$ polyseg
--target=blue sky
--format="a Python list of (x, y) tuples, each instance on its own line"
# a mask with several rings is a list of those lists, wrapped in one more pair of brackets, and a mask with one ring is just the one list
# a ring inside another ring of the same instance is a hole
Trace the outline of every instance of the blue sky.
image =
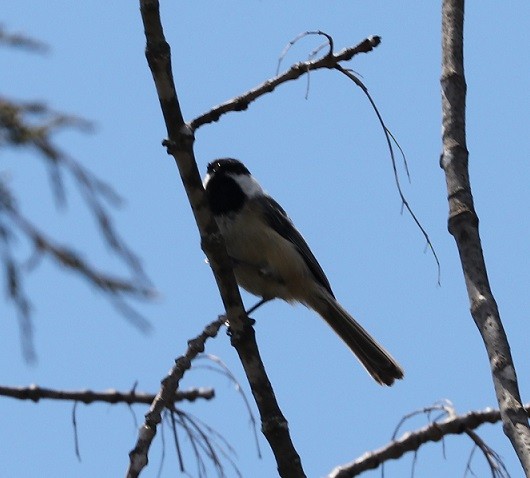
[[(162, 2), (165, 34), (172, 47), (174, 75), (184, 115), (189, 120), (274, 75), (278, 57), (285, 45), (302, 31), (320, 29), (333, 36), (337, 50), (373, 35), (382, 35), (383, 42), (372, 54), (358, 56), (348, 65), (362, 76), (391, 130), (407, 154), (413, 182), (402, 181), (408, 199), (430, 236), (442, 263), (441, 287), (437, 285), (437, 268), (421, 234), (407, 214), (402, 214), (385, 141), (375, 116), (361, 92), (332, 71), (313, 72), (306, 100), (306, 79), (287, 84), (252, 104), (247, 112), (230, 114), (196, 133), (196, 155), (202, 173), (210, 159), (227, 155), (240, 158), (293, 218), (325, 270), (339, 300), (404, 366), (407, 378), (389, 390), (375, 385), (350, 353), (316, 315), (302, 307), (273, 302), (255, 313), (257, 337), (267, 370), (308, 476), (324, 476), (333, 468), (387, 442), (401, 416), (445, 398), (451, 400), (460, 413), (496, 405), (486, 353), (472, 320), (455, 244), (447, 229), (447, 205), (444, 175), (438, 164), (440, 149), (440, 5), (436, 2), (327, 2)], [(47, 101), (51, 107), (91, 119), (97, 127), (92, 135), (67, 130), (56, 137), (61, 147), (113, 186), (126, 201), (113, 215), (116, 225), (142, 260), (160, 295), (152, 304), (136, 304), (154, 325), (151, 335), (140, 334), (93, 289), (77, 277), (45, 261), (29, 275), (25, 284), (34, 304), (35, 344), (40, 361), (28, 366), (21, 357), (15, 310), (3, 303), (0, 326), (3, 354), (0, 383), (8, 385), (127, 390), (138, 380), (138, 390), (154, 391), (188, 341), (222, 311), (220, 298), (200, 247), (198, 234), (173, 161), (160, 145), (165, 129), (144, 51), (143, 31), (137, 2), (38, 2), (22, 1), (4, 4), (0, 20), (7, 29), (24, 32), (50, 45), (49, 54), (39, 55), (5, 49), (0, 50), (2, 96)], [(524, 401), (528, 401), (530, 366), (527, 337), (530, 179), (528, 114), (530, 110), (527, 25), (530, 5), (521, 1), (507, 5), (487, 0), (467, 6), (465, 61), (468, 87), (468, 142), (471, 179), (491, 283), (512, 348)], [(13, 477), (56, 476), (123, 476), (137, 430), (129, 410), (123, 406), (79, 405), (76, 410), (82, 463), (75, 458), (70, 404), (45, 401), (37, 404), (1, 399), (2, 474)], [(67, 180), (68, 208), (57, 212), (43, 165), (30, 153), (0, 150), (2, 168), (27, 215), (55, 236), (82, 249), (86, 257), (106, 270), (122, 270), (99, 238), (94, 223), (72, 181)], [(216, 388), (216, 400), (181, 406), (215, 428), (234, 446), (242, 476), (275, 477), (275, 464), (265, 439), (259, 437), (263, 458), (258, 458), (245, 406), (231, 382), (206, 368), (203, 360), (183, 379), (183, 387), (206, 386)], [(449, 437), (445, 442), (445, 459), (441, 443), (428, 445), (418, 452), (415, 476), (462, 476), (472, 445), (466, 437)], [(504, 459), (513, 476), (521, 476), (519, 465), (500, 426), (485, 425), (478, 431)], [(242, 369), (225, 333), (207, 344), (206, 348), (225, 362), (250, 396)], [(299, 42), (284, 59), (283, 67), (305, 58), (321, 41), (314, 38)], [(166, 426), (166, 452), (161, 476), (176, 476), (177, 463)], [(387, 476), (410, 476), (412, 455), (386, 465)], [(151, 452), (151, 463), (142, 476), (157, 477), (163, 445), (159, 435)], [(488, 476), (484, 460), (476, 453), (472, 466), (478, 476)], [(185, 440), (187, 470), (195, 477), (193, 454)], [(136, 406), (133, 411), (140, 422), (147, 408)], [(425, 421), (413, 421), (406, 429), (422, 426)], [(378, 469), (362, 476), (380, 476)], [(21, 258), (28, 249), (20, 243)]]

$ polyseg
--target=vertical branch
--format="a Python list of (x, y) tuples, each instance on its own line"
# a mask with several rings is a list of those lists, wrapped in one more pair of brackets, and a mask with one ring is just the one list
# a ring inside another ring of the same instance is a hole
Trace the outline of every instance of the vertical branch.
[(466, 86), (463, 62), (463, 42), (464, 0), (443, 0), (442, 15), (442, 74), (441, 78), (443, 121), (443, 152), (441, 158), (441, 166), (445, 173), (448, 193), (449, 209), (448, 230), (454, 237), (459, 253), (470, 303), (471, 314), (481, 334), (487, 350), (496, 394), (499, 405), (504, 431), (511, 441), (527, 477), (530, 476), (530, 431), (527, 417), (521, 401), (515, 370), (508, 342), (489, 283), (478, 228), (479, 220), (474, 207), (470, 184), (468, 166), (468, 152), (466, 144), (465, 117)]
[[(194, 139), (192, 127), (185, 123), (180, 107), (171, 69), (170, 47), (165, 39), (160, 17), (158, 0), (140, 0), (140, 7), (146, 39), (146, 57), (153, 76), (168, 134), (168, 139), (164, 141), (168, 153), (174, 157), (194, 215), (201, 237), (201, 245), (211, 265), (221, 295), (232, 334), (231, 344), (236, 348), (249, 382), (260, 413), (263, 432), (269, 442), (276, 459), (280, 477), (299, 478), (305, 477), (299, 456), (294, 447), (290, 437), (287, 422), (279, 407), (259, 354), (252, 326), (244, 310), (229, 258), (221, 235), (206, 203), (204, 191), (195, 159), (193, 147)], [(136, 478), (147, 463), (147, 453), (159, 421), (151, 420), (148, 412), (145, 424), (140, 427), (137, 445), (130, 455), (130, 465), (127, 476)]]

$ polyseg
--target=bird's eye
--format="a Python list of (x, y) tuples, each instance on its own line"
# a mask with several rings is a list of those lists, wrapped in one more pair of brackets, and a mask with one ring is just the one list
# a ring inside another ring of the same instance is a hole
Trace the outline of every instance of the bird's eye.
[(216, 172), (219, 166), (218, 162), (210, 162), (207, 166), (207, 173), (211, 173), (209, 174)]

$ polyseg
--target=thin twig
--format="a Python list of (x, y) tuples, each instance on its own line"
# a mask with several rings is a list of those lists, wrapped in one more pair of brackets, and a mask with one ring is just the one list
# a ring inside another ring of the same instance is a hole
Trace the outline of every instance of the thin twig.
[(281, 64), (290, 49), (300, 40), (306, 36), (317, 35), (325, 36), (327, 41), (311, 52), (308, 59), (311, 60), (320, 50), (328, 45), (329, 49), (328, 55), (332, 55), (334, 49), (333, 46), (334, 45), (333, 38), (328, 34), (322, 31), (318, 30), (319, 31), (306, 31), (299, 34), (293, 39), (290, 41), (288, 43), (282, 51), (279, 57), (276, 72), (276, 76), (278, 76), (280, 71)]
[(500, 456), (490, 447), (484, 442), (484, 440), (473, 431), (469, 430), (465, 432), (472, 440), (477, 448), (482, 452), (490, 468), (492, 478), (510, 478), (510, 475), (507, 470)]
[(173, 434), (174, 441), (176, 449), (177, 456), (179, 464), (179, 469), (181, 473), (185, 473), (184, 461), (183, 456), (181, 451), (180, 442), (178, 437), (177, 426), (175, 419), (175, 411), (170, 409), (170, 415)]
[(165, 460), (166, 452), (166, 443), (165, 430), (164, 421), (162, 421), (160, 425), (161, 447), (161, 453), (160, 462), (157, 474), (157, 478), (161, 478), (161, 476)]
[[(376, 104), (364, 83), (351, 72), (340, 65), (336, 65), (335, 68), (359, 86), (369, 101), (376, 115), (383, 130), (389, 151), (397, 190), (401, 200), (402, 205), (408, 212), (424, 237), (427, 245), (431, 251), (435, 260), (437, 267), (437, 281), (439, 285), (441, 281), (441, 266), (436, 252), (429, 236), (425, 229), (411, 207), (403, 192), (399, 178), (394, 151), (392, 144), (393, 140), (398, 147), (404, 157), (403, 151), (387, 127), (382, 117)], [(408, 176), (408, 167), (405, 159), (405, 166)]]
[(72, 409), (72, 424), (74, 432), (74, 443), (75, 453), (77, 458), (79, 462), (81, 462), (81, 458), (79, 442), (79, 433), (77, 425), (77, 406), (78, 402), (74, 401)]
[[(328, 34), (322, 31), (318, 30), (319, 31), (309, 31), (303, 32), (297, 35), (294, 39), (290, 41), (282, 51), (279, 57), (276, 71), (276, 75), (279, 75), (281, 64), (291, 47), (303, 38), (308, 36), (315, 35), (325, 36), (327, 41), (322, 44), (309, 53), (308, 57), (308, 61), (312, 61), (320, 51), (327, 46), (329, 49), (328, 55), (332, 55), (334, 49), (333, 46), (334, 45), (333, 38)], [(310, 71), (308, 68), (307, 73), (307, 79), (306, 92), (305, 99), (308, 99), (310, 88)]]
[[(218, 357), (211, 354), (203, 354), (199, 359), (203, 357), (217, 364), (221, 368), (220, 372), (227, 377), (234, 385), (237, 391), (240, 395), (245, 405), (253, 433), (258, 457), (260, 459), (262, 458), (257, 431), (257, 423), (251, 408), (250, 403), (242, 387), (234, 375), (223, 361)], [(210, 370), (219, 372), (219, 370), (211, 367)]]

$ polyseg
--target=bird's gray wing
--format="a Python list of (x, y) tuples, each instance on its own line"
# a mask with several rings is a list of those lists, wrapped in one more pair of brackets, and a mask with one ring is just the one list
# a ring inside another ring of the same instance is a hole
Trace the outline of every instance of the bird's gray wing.
[(295, 227), (285, 211), (271, 196), (260, 196), (252, 199), (254, 203), (261, 211), (269, 226), (284, 238), (292, 243), (298, 250), (316, 280), (334, 297), (330, 284), (323, 270), (307, 244), (305, 240)]

